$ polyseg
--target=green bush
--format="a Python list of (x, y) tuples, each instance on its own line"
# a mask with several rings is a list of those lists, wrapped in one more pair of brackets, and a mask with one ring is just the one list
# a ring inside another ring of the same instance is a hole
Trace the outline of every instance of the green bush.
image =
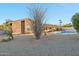
[(77, 32), (79, 33), (79, 13), (77, 13), (73, 15), (72, 18), (72, 23)]
[(70, 27), (74, 26), (70, 23), (68, 24), (63, 25), (63, 27)]

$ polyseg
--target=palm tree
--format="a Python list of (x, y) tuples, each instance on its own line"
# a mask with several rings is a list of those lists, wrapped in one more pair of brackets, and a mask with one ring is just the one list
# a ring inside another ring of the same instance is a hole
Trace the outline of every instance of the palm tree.
[(62, 25), (62, 20), (59, 20), (60, 28)]
[(62, 31), (62, 20), (59, 20), (60, 31), (61, 29)]

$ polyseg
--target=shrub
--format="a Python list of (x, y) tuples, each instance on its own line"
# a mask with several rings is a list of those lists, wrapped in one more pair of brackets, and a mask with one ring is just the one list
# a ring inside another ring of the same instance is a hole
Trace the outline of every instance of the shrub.
[(75, 28), (78, 33), (79, 33), (79, 13), (77, 13), (73, 15), (71, 20), (72, 20), (73, 27)]
[(74, 26), (70, 23), (68, 24), (63, 25), (63, 27), (70, 27)]

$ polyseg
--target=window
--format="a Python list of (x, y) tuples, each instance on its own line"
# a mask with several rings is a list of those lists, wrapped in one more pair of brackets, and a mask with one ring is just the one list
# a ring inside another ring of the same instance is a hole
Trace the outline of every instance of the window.
[(10, 23), (10, 26), (12, 26), (12, 23)]
[(49, 29), (52, 29), (50, 26)]

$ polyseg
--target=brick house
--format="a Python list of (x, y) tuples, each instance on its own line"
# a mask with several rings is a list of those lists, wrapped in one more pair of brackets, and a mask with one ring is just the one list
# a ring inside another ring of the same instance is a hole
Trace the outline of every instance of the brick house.
[[(32, 32), (31, 25), (31, 21), (33, 20), (29, 19), (25, 18), (26, 19), (21, 19), (14, 21), (10, 22), (10, 24), (12, 27), (13, 34), (31, 34)], [(46, 32), (50, 32), (56, 30), (55, 26), (50, 24), (44, 24), (44, 26), (43, 27)]]
[(30, 28), (31, 24), (31, 20), (29, 19), (24, 19), (20, 20), (21, 19), (14, 21), (13, 21), (10, 23), (12, 27), (13, 34), (27, 34), (32, 33), (31, 26)]

